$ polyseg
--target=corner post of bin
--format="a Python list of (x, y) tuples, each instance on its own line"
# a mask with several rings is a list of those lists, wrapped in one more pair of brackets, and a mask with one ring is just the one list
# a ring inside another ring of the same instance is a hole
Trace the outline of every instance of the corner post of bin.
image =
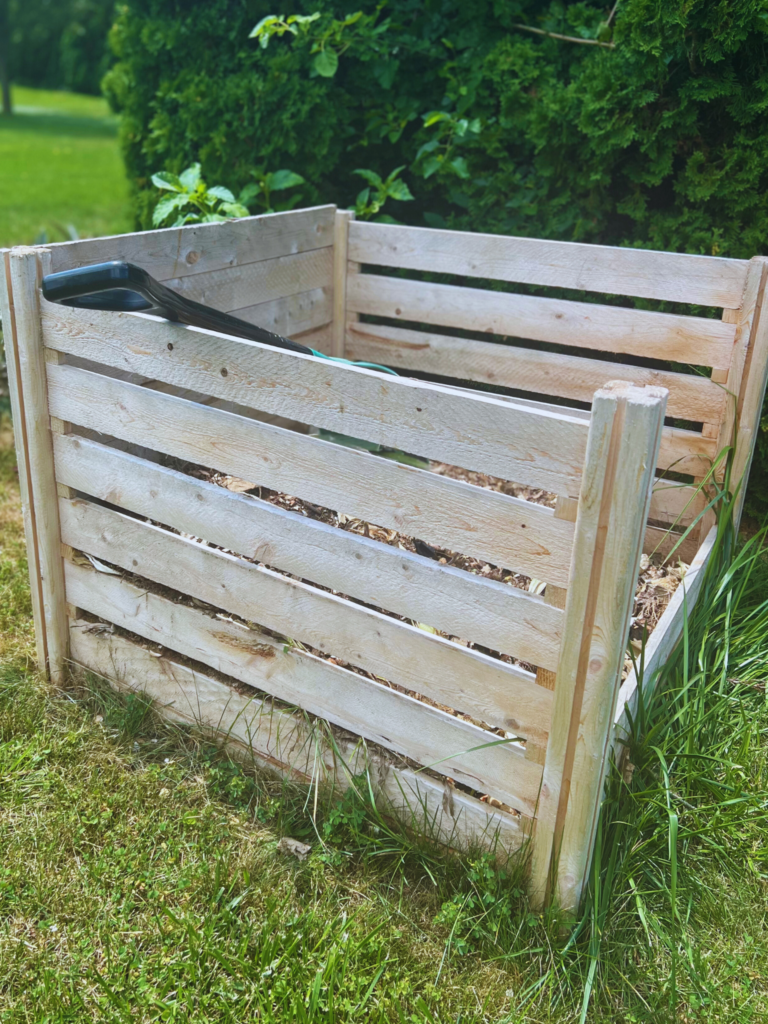
[(48, 405), (46, 363), (42, 333), (39, 280), (42, 275), (41, 259), (48, 256), (48, 251), (27, 247), (17, 247), (4, 253), (3, 318), (8, 320), (5, 342), (7, 347), (13, 414), (21, 484), (39, 663), (54, 684), (62, 683), (68, 652), (68, 628), (52, 438)]
[(615, 708), (625, 656), (628, 631), (668, 392), (660, 387), (640, 387), (616, 380), (595, 393), (579, 498), (562, 641), (557, 668), (553, 714), (544, 767), (532, 851), (531, 884), (533, 896), (539, 904), (552, 901), (568, 912), (577, 909), (589, 866), (603, 790)]
[[(756, 256), (751, 259), (747, 291), (744, 298), (748, 300), (748, 308), (743, 311), (749, 322), (749, 336), (740, 383), (735, 419), (734, 441), (735, 446), (732, 476), (732, 487), (739, 486), (734, 512), (735, 526), (738, 530), (744, 503), (749, 474), (754, 453), (768, 377), (768, 311), (765, 293), (768, 286), (768, 257)], [(750, 278), (756, 282), (752, 295), (748, 295)], [(725, 438), (722, 443), (729, 443), (730, 438)]]
[(347, 308), (348, 241), (350, 224), (355, 218), (354, 211), (337, 209), (335, 214), (333, 254), (333, 317), (331, 355), (335, 357), (344, 357), (346, 340)]

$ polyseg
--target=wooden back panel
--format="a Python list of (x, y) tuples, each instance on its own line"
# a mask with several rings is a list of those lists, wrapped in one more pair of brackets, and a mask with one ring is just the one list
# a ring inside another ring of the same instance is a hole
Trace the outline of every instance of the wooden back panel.
[[(521, 238), (353, 222), (349, 226), (345, 355), (353, 359), (376, 361), (400, 370), (499, 386), (538, 397), (587, 403), (595, 390), (613, 378), (669, 390), (668, 417), (688, 422), (664, 427), (658, 470), (702, 479), (733, 434), (735, 408), (762, 290), (762, 266), (749, 261)], [(545, 297), (460, 284), (441, 284), (414, 279), (413, 271), (495, 280), (512, 284), (582, 290), (611, 296), (611, 304)], [(664, 486), (653, 498), (651, 519), (684, 524), (696, 518), (704, 504), (694, 489)], [(636, 309), (636, 297), (723, 309), (722, 318)], [(677, 363), (680, 369), (654, 368), (649, 360)], [(407, 279), (391, 275), (396, 268), (410, 271)], [(525, 340), (545, 343), (546, 349), (527, 347)], [(489, 340), (489, 335), (515, 340), (513, 344)], [(617, 306), (616, 295), (628, 298)]]

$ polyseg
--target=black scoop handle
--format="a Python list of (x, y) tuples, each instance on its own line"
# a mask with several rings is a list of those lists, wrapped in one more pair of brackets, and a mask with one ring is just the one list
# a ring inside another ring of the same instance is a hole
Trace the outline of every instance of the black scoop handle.
[(125, 261), (112, 261), (46, 275), (41, 282), (45, 300), (77, 308), (124, 312), (149, 312), (169, 320), (239, 337), (307, 355), (317, 355), (314, 350), (233, 316), (184, 297), (161, 284), (139, 266)]

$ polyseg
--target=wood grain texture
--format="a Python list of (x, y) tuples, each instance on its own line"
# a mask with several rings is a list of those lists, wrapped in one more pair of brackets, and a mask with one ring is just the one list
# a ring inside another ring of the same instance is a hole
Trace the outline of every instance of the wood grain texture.
[(49, 367), (51, 413), (84, 427), (224, 472), (417, 538), (523, 572), (521, 565), (536, 566), (535, 577), (565, 586), (574, 527), (557, 519), (544, 507), (253, 420), (66, 365)]
[[(416, 554), (308, 518), (248, 495), (236, 493), (87, 439), (71, 436), (54, 438), (57, 479), (70, 488), (240, 554), (331, 589), (497, 651), (525, 651), (530, 654), (529, 634), (559, 635), (562, 615), (552, 614), (537, 596)], [(537, 699), (532, 673), (509, 665), (507, 669), (529, 688), (530, 699)]]
[(330, 323), (333, 316), (333, 299), (332, 286), (330, 285), (271, 300), (236, 310), (236, 315), (244, 321), (255, 324), (283, 337), (291, 337), (318, 329)]
[[(439, 761), (438, 744), (447, 743), (444, 751), (459, 753), (493, 737), (457, 719), (306, 652), (288, 649), (264, 634), (152, 594), (128, 582), (68, 563), (66, 569), (68, 593), (79, 608), (243, 682), (388, 748), (409, 751), (420, 748), (422, 763)], [(517, 748), (500, 746), (491, 749), (505, 752), (498, 766), (514, 773), (523, 760)], [(540, 772), (527, 772), (527, 779), (535, 781)], [(469, 764), (471, 755), (460, 753), (460, 760)], [(520, 793), (520, 782), (510, 784)]]
[(39, 589), (38, 606), (44, 625), (44, 647), (50, 679), (57, 686), (63, 682), (69, 641), (65, 602), (56, 489), (46, 381), (46, 366), (41, 329), (38, 279), (41, 272), (37, 257), (46, 252), (18, 246), (8, 254), (6, 286), (12, 303), (9, 334), (19, 412), (23, 423), (21, 442), (25, 453), (25, 471), (30, 522), (34, 545), (33, 565), (39, 577), (31, 583)]
[(502, 851), (514, 852), (524, 841), (526, 820), (494, 809), (429, 775), (398, 765), (395, 759), (340, 736), (329, 737), (327, 727), (274, 706), (273, 702), (241, 694), (227, 684), (179, 663), (167, 655), (156, 659), (142, 646), (117, 636), (109, 636), (94, 632), (92, 623), (83, 620), (72, 622), (72, 655), (78, 665), (105, 678), (117, 689), (142, 693), (151, 698), (164, 718), (183, 724), (213, 729), (230, 748), (254, 758), (261, 766), (298, 781), (343, 792), (355, 785), (354, 778), (365, 773), (375, 794), (377, 806), (452, 847), (466, 848), (479, 842), (489, 844), (497, 834)]
[(64, 542), (143, 577), (203, 601), (307, 645), (488, 724), (497, 723), (507, 731), (540, 736), (549, 729), (547, 701), (541, 699), (502, 662), (335, 595), (125, 515), (82, 500), (60, 500)]
[(348, 261), (347, 257), (349, 225), (354, 218), (354, 212), (337, 210), (335, 220), (333, 256), (333, 286), (334, 290), (333, 309), (333, 338), (332, 355), (339, 358), (345, 357), (345, 330), (347, 319), (347, 289)]
[[(498, 736), (426, 703), (356, 673), (343, 670), (325, 677), (325, 684), (316, 678), (297, 690), (297, 681), (280, 673), (261, 681), (271, 695), (309, 711), (427, 766), (441, 764), (437, 770), (484, 792), (489, 792), (530, 816), (533, 812), (541, 776), (540, 767), (527, 762), (521, 749), (513, 744), (498, 744)], [(225, 610), (239, 614), (244, 610), (272, 630), (269, 622), (281, 621), (292, 629), (293, 641), (313, 635), (344, 660), (345, 633), (357, 626), (356, 646), (377, 645), (390, 630), (379, 623), (382, 633), (358, 632), (365, 619), (359, 615), (343, 616), (352, 606), (331, 595), (309, 596), (307, 587), (299, 601), (292, 599), (290, 614), (284, 598), (296, 584), (282, 576), (276, 586), (268, 582), (264, 571), (242, 562), (236, 569), (236, 560), (221, 553), (196, 546), (203, 557), (196, 570), (189, 565), (180, 545), (190, 543), (159, 530), (138, 522), (145, 530), (154, 530), (156, 537), (144, 540), (151, 550), (151, 557), (134, 549), (132, 557), (118, 550), (118, 539), (107, 524), (109, 512), (96, 506), (109, 546), (99, 537), (86, 537), (98, 515), (84, 512), (85, 504), (71, 504), (64, 514), (66, 535), (77, 540), (73, 547), (91, 551), (100, 545), (99, 558), (105, 558), (107, 549), (117, 565), (127, 560), (139, 575), (181, 588), (183, 592), (207, 603), (212, 595)], [(309, 605), (319, 609), (321, 599), (329, 610), (334, 602), (341, 615), (322, 624)], [(390, 676), (397, 673), (398, 653), (390, 650), (382, 665)], [(443, 661), (433, 648), (424, 670)], [(74, 605), (88, 599), (82, 588), (72, 592)], [(354, 653), (355, 663), (362, 657), (373, 664), (367, 652)], [(267, 592), (272, 600), (272, 609), (263, 608)], [(122, 528), (135, 539), (135, 530), (129, 525)], [(90, 605), (98, 606), (98, 597)]]
[(332, 284), (333, 248), (325, 248), (248, 263), (209, 272), (186, 275), (164, 281), (165, 285), (184, 297), (239, 316), (238, 310), (311, 290), (328, 287)]
[(18, 354), (15, 337), (15, 312), (10, 281), (10, 250), (0, 250), (0, 315), (4, 324), (4, 344), (6, 373), (14, 433), (14, 439), (30, 586), (30, 595), (34, 622), (37, 664), (40, 671), (46, 671), (47, 659), (46, 631), (40, 569), (38, 555), (32, 487), (32, 474), (26, 437), (25, 413)]
[(331, 246), (333, 242), (334, 206), (329, 205), (281, 213), (267, 214), (214, 224), (195, 225), (49, 245), (54, 272), (111, 260), (124, 260), (137, 263), (158, 280), (166, 281), (191, 274), (195, 275)]
[(612, 306), (416, 281), (370, 274), (360, 274), (348, 282), (348, 307), (355, 312), (403, 321), (430, 324), (591, 349), (661, 359), (702, 366), (725, 367), (729, 366), (735, 331), (735, 326), (718, 320), (644, 311)]
[(360, 322), (347, 325), (347, 349), (349, 358), (376, 362), (401, 370), (414, 370), (424, 373), (456, 378), (591, 403), (594, 392), (610, 380), (620, 377), (638, 386), (661, 386), (669, 389), (668, 415), (698, 422), (718, 420), (722, 414), (726, 393), (723, 388), (704, 376), (651, 369), (615, 362), (511, 346), (475, 339), (471, 340), (426, 332)]
[(515, 237), (356, 222), (350, 233), (350, 259), (376, 266), (395, 267), (537, 285), (593, 291), (703, 305), (736, 307), (740, 306), (747, 268), (747, 261), (723, 258)]
[(536, 899), (542, 900), (551, 883), (550, 893), (565, 910), (574, 910), (578, 904), (591, 851), (602, 790), (604, 766), (626, 642), (641, 550), (643, 525), (646, 521), (666, 399), (664, 389), (640, 389), (617, 381), (596, 394), (579, 506), (562, 646), (557, 671), (554, 710), (544, 769), (532, 865), (532, 886)]
[(44, 318), (44, 336), (51, 349), (99, 361), (127, 371), (277, 415), (440, 461), (549, 489), (576, 489), (584, 456), (588, 423), (564, 410), (538, 407), (471, 391), (462, 391), (278, 349), (133, 314), (110, 314), (48, 306)]
[(768, 373), (768, 313), (765, 294), (768, 286), (768, 260), (764, 257), (756, 257), (751, 261), (754, 266), (753, 279), (759, 278), (754, 304), (750, 318), (750, 335), (740, 385), (736, 413), (735, 446), (732, 481), (740, 486), (735, 509), (735, 522), (738, 529), (747, 488), (750, 469), (759, 430)]

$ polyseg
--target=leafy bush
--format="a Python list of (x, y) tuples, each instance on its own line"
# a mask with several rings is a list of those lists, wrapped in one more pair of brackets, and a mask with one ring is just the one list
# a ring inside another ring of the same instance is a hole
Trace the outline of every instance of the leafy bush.
[[(393, 165), (405, 165), (414, 202), (392, 197), (392, 216), (415, 224), (743, 257), (765, 252), (768, 241), (768, 135), (761, 126), (768, 97), (767, 16), (764, 0), (668, 0), (623, 0), (613, 12), (604, 0), (475, 0), (391, 0), (383, 11), (370, 0), (292, 0), (281, 13), (267, 0), (131, 0), (122, 8), (111, 37), (118, 60), (104, 82), (109, 99), (123, 114), (122, 143), (135, 193), (137, 223), (149, 227), (154, 196), (149, 177), (158, 166), (177, 173), (198, 159), (208, 180), (223, 181), (235, 194), (247, 184), (253, 167), (293, 167), (305, 180), (304, 201), (351, 205), (359, 190), (354, 171), (363, 164), (382, 178)], [(750, 493), (752, 511), (768, 509), (768, 435), (763, 435)]]

